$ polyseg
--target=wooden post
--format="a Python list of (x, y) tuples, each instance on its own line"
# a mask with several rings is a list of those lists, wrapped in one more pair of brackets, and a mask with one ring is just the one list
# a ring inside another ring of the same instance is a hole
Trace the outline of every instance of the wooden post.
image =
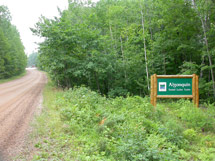
[(192, 94), (193, 98), (193, 102), (196, 106), (196, 76), (197, 75), (193, 74), (192, 83)]
[(153, 91), (154, 95), (154, 96), (153, 100), (154, 98), (154, 104), (152, 105), (156, 106), (157, 96), (157, 76), (158, 75), (154, 74), (154, 93)]
[(196, 106), (199, 107), (199, 78), (196, 74)]
[(154, 107), (154, 75), (152, 75), (151, 78), (151, 92), (150, 96), (151, 100), (151, 103)]

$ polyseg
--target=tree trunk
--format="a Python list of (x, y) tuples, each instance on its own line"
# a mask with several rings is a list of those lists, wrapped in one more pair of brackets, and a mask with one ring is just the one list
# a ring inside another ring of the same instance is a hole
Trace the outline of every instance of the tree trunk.
[(121, 51), (123, 59), (124, 75), (125, 81), (125, 86), (126, 88), (127, 74), (125, 64), (125, 58), (123, 48), (123, 44), (121, 35), (120, 35), (121, 49)]
[(166, 57), (164, 52), (164, 75), (166, 75)]
[[(201, 67), (200, 74), (200, 78), (203, 78), (203, 71)], [(203, 66), (205, 64), (204, 61), (204, 57), (203, 55), (202, 60), (201, 66)]]
[(145, 34), (144, 17), (143, 16), (142, 5), (141, 7), (141, 13), (142, 23), (143, 33), (144, 47), (144, 51), (145, 59), (146, 69), (147, 83), (148, 90), (150, 90), (149, 85), (149, 76), (148, 67), (147, 56), (146, 45), (146, 41), (144, 33)]
[(114, 48), (114, 44), (113, 46), (114, 43), (114, 40), (112, 30), (111, 24), (109, 23), (110, 34), (112, 42), (112, 48)]
[(101, 93), (99, 81), (97, 75), (97, 73), (95, 71), (94, 74), (97, 86), (98, 92)]
[[(209, 62), (209, 65), (211, 69), (210, 68), (211, 77), (213, 85), (213, 98), (215, 98), (215, 86), (214, 77), (213, 66), (210, 53), (209, 51), (209, 47), (208, 42), (206, 31), (206, 26), (205, 24), (202, 16), (200, 12), (199, 14), (195, 1), (196, 0), (192, 0), (195, 10), (196, 8), (197, 15), (198, 13), (202, 24), (202, 29), (204, 34), (204, 38), (206, 50)], [(206, 22), (206, 19), (205, 20)]]

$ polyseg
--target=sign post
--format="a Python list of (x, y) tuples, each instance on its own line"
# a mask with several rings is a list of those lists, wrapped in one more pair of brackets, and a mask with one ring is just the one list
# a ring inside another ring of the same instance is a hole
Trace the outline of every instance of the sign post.
[(193, 99), (193, 102), (198, 108), (199, 104), (199, 94), (198, 81), (198, 77), (196, 74), (190, 75), (157, 75), (155, 74), (151, 76), (151, 96), (150, 94), (151, 99), (151, 103), (153, 106), (157, 106), (156, 105), (157, 98), (188, 98)]

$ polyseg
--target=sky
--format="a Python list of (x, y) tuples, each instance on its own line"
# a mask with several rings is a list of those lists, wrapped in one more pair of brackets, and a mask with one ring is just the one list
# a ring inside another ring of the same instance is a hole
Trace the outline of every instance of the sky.
[(59, 16), (59, 14), (57, 8), (58, 7), (62, 10), (67, 9), (68, 7), (68, 0), (0, 0), (0, 5), (4, 5), (8, 7), (12, 16), (12, 24), (16, 26), (20, 34), (23, 44), (25, 47), (25, 51), (27, 55), (31, 54), (33, 51), (37, 51), (37, 47), (39, 47), (34, 43), (36, 42), (40, 42), (43, 40), (35, 35), (34, 37), (31, 31), (30, 28), (33, 28), (34, 26), (38, 21), (40, 16), (42, 15), (48, 18), (52, 18), (55, 16)]

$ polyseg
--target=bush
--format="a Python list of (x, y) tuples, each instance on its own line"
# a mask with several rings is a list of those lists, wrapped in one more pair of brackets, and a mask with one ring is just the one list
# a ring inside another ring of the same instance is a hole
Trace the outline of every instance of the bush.
[(197, 132), (193, 129), (188, 129), (183, 132), (184, 136), (186, 139), (191, 141), (196, 140), (197, 134)]
[[(189, 101), (181, 100), (176, 103), (162, 106), (158, 104), (156, 111), (149, 102), (149, 98), (142, 98), (138, 96), (125, 98), (121, 97), (114, 98), (106, 98), (84, 87), (71, 89), (58, 95), (56, 102), (57, 109), (59, 109), (61, 115), (61, 119), (64, 123), (66, 128), (65, 132), (74, 136), (76, 141), (78, 141), (79, 151), (75, 153), (78, 160), (144, 160), (153, 161), (180, 160), (189, 160), (193, 158), (201, 158), (205, 156), (198, 153), (199, 149), (193, 150), (191, 144), (194, 144), (199, 131), (203, 129), (209, 131), (213, 129), (214, 123), (214, 119), (205, 111), (194, 107)], [(208, 145), (201, 144), (203, 147)], [(193, 152), (189, 152), (192, 148)]]
[(179, 112), (178, 115), (179, 116), (181, 120), (185, 121), (190, 128), (193, 128), (197, 130), (207, 131), (214, 130), (215, 124), (215, 119), (209, 116), (208, 113), (207, 113), (202, 110), (198, 108), (196, 108), (191, 105), (189, 106), (185, 106), (181, 107), (178, 111)]

